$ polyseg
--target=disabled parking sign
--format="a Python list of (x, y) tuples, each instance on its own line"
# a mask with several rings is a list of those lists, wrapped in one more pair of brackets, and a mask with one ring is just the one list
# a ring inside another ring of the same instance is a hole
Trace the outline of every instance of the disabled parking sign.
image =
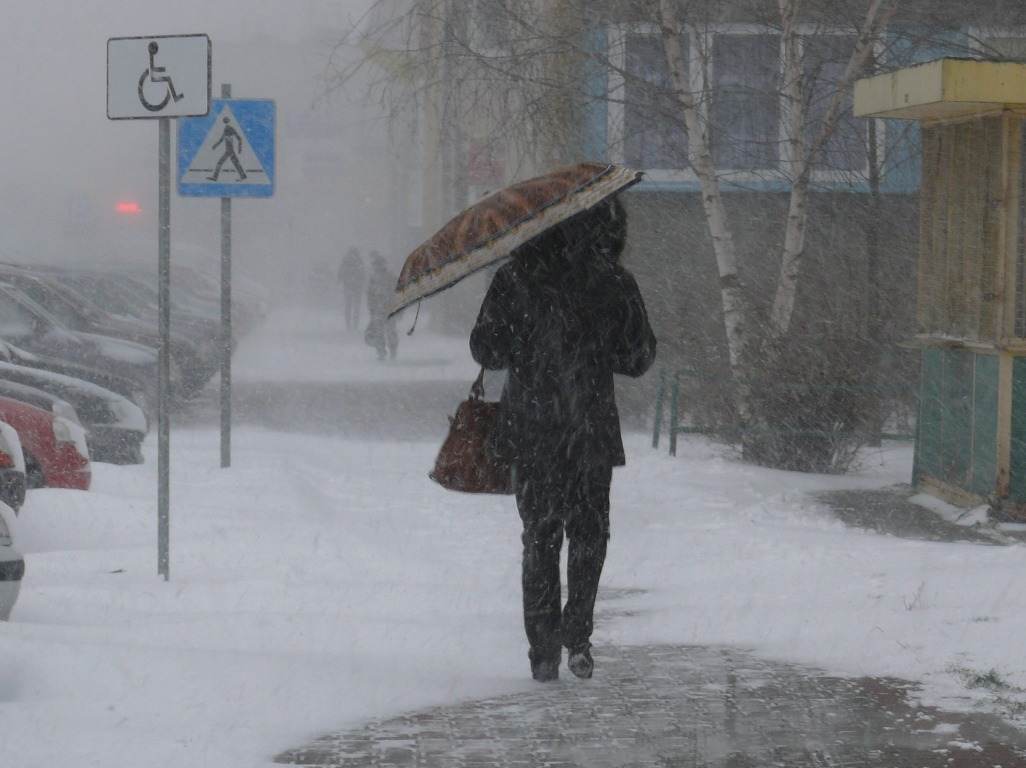
[(275, 182), (275, 102), (271, 100), (215, 99), (207, 116), (178, 120), (177, 161), (178, 194), (187, 197), (273, 197)]
[(109, 119), (174, 118), (188, 116), (206, 115), (210, 109), (211, 59), (211, 40), (206, 34), (111, 38), (107, 42), (107, 112)]

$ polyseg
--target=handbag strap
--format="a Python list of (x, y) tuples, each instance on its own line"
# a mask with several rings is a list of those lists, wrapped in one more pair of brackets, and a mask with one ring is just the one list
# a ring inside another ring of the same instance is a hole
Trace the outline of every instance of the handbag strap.
[(484, 378), (485, 370), (483, 365), (477, 377), (473, 383), (470, 390), (470, 395), (471, 399), (480, 400), (484, 398)]

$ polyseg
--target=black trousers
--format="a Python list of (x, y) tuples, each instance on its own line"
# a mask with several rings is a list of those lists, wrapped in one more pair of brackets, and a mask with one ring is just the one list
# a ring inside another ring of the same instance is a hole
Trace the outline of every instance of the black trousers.
[[(523, 553), (522, 574), (524, 621), (532, 662), (555, 657), (563, 644), (572, 651), (588, 647), (593, 627), (593, 611), (609, 537), (609, 496), (612, 468), (607, 464), (580, 467), (565, 459), (549, 461), (536, 457), (530, 461), (516, 465), (514, 479), (518, 510), (523, 523)], [(564, 608), (561, 603), (560, 556), (565, 532), (568, 542), (568, 598)]]
[(359, 328), (363, 295), (362, 286), (357, 285), (353, 286), (346, 284), (343, 289), (344, 308), (346, 327), (349, 330)]
[(378, 359), (384, 359), (387, 353), (393, 360), (396, 356), (399, 341), (395, 318), (387, 318), (382, 314), (372, 314), (369, 324), (365, 332), (365, 340), (367, 344), (376, 348)]

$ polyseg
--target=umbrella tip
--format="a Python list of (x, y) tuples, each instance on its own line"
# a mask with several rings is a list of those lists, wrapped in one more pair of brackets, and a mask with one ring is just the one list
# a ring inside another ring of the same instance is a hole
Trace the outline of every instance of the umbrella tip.
[(408, 336), (412, 336), (415, 330), (419, 316), (422, 302), (418, 299), (416, 313), (412, 324), (406, 335)]

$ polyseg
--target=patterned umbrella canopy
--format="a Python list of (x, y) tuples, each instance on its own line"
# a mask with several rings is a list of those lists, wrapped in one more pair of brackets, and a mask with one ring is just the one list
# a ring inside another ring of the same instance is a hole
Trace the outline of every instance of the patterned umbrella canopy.
[(583, 163), (562, 168), (542, 176), (518, 183), (492, 194), (463, 211), (408, 256), (398, 279), (391, 315), (417, 301), (447, 288), (465, 277), (510, 255), (515, 249), (554, 226), (640, 181), (642, 173), (620, 166), (603, 163)]

